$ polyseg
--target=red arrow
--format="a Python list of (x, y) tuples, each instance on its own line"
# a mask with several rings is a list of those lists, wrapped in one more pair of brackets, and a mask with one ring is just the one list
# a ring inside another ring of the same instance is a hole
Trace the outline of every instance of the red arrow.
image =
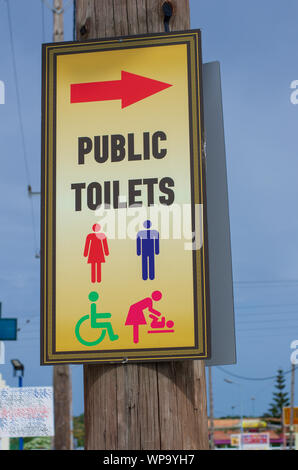
[(73, 103), (91, 102), (98, 101), (115, 100), (122, 99), (122, 108), (124, 108), (146, 98), (167, 88), (173, 85), (123, 71), (121, 73), (121, 80), (98, 82), (71, 84), (70, 95), (70, 102)]

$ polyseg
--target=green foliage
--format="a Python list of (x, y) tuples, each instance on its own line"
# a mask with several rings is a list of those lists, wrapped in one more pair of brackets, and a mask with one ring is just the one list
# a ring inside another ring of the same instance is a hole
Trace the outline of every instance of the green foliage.
[[(52, 441), (51, 437), (24, 437), (24, 450), (39, 450), (43, 449), (50, 450), (52, 445)], [(76, 442), (76, 447), (80, 447), (84, 448), (85, 429), (84, 424), (84, 414), (73, 418), (73, 435)], [(10, 438), (10, 450), (19, 450), (19, 438)]]
[(10, 450), (18, 450), (19, 448), (19, 442), (18, 438), (10, 438), (9, 445)]
[(46, 450), (50, 450), (51, 448), (51, 437), (32, 437), (34, 438), (29, 438), (30, 440), (26, 442), (25, 440), (24, 445), (24, 449), (27, 450), (42, 450), (42, 449)]
[[(50, 450), (51, 448), (51, 437), (25, 437), (24, 440), (24, 450)], [(17, 438), (11, 438), (10, 441), (10, 450), (18, 450), (19, 448), (19, 439)]]
[(281, 418), (283, 409), (283, 407), (289, 406), (290, 402), (288, 393), (284, 391), (286, 386), (283, 369), (279, 369), (277, 372), (277, 375), (275, 383), (275, 388), (277, 391), (273, 393), (273, 400), (268, 411), (270, 416), (277, 418)]
[(77, 447), (84, 447), (85, 431), (84, 420), (84, 416), (82, 413), (81, 415), (73, 418), (73, 432), (74, 438), (76, 442)]

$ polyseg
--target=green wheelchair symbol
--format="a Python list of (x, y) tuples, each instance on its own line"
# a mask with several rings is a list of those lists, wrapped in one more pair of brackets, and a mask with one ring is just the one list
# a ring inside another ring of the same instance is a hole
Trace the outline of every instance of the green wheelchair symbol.
[[(80, 343), (86, 346), (95, 346), (101, 342), (102, 342), (108, 332), (110, 340), (114, 341), (119, 339), (119, 336), (114, 333), (111, 323), (108, 321), (97, 321), (99, 320), (112, 318), (110, 313), (97, 313), (96, 308), (96, 302), (99, 298), (98, 293), (93, 291), (89, 294), (88, 299), (92, 302), (90, 308), (90, 314), (84, 315), (77, 323), (75, 329), (75, 333), (76, 337)], [(90, 319), (90, 325), (92, 329), (100, 329), (102, 330), (98, 339), (93, 341), (87, 341), (82, 338), (80, 332), (80, 328), (83, 323)]]

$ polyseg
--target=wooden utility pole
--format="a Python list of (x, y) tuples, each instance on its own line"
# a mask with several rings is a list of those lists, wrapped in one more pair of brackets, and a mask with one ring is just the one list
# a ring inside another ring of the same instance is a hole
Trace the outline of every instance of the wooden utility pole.
[(208, 381), (209, 401), (209, 409), (210, 429), (210, 449), (214, 451), (214, 417), (213, 396), (212, 375), (212, 370), (210, 366), (208, 368)]
[[(142, 450), (209, 449), (205, 373), (203, 360), (141, 364), (109, 365), (84, 365), (85, 430), (85, 449), (90, 450)], [(189, 0), (175, 0), (168, 2), (157, 0), (76, 0), (76, 38), (81, 40), (159, 32), (185, 30), (190, 28)], [(165, 17), (165, 11), (172, 10), (174, 15)]]
[(294, 431), (294, 400), (295, 380), (295, 364), (292, 364), (291, 371), (291, 386), (290, 407), (290, 425), (289, 430), (290, 428), (289, 439), (289, 449), (292, 450), (294, 443), (294, 436), (295, 438)]
[(64, 17), (63, 4), (63, 0), (53, 0), (53, 42), (59, 42), (64, 40)]
[[(54, 404), (54, 420), (55, 426), (54, 449), (57, 450), (70, 450), (73, 448), (72, 429), (72, 398), (71, 373), (69, 365), (61, 365), (53, 367)], [(53, 0), (53, 42), (58, 42), (63, 41), (64, 37), (63, 4), (63, 0)]]
[(73, 448), (72, 441), (72, 430), (71, 426), (72, 414), (72, 401), (71, 378), (71, 373), (69, 365), (59, 365), (54, 367), (53, 377), (54, 397), (54, 423), (55, 427), (54, 446), (54, 450), (70, 450)]

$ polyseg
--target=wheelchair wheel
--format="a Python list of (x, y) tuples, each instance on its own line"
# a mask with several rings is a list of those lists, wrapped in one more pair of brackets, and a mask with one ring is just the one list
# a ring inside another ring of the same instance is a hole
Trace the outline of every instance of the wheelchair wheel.
[(89, 319), (91, 317), (88, 315), (84, 315), (77, 323), (75, 329), (75, 333), (76, 337), (80, 343), (86, 346), (95, 346), (101, 342), (102, 342), (106, 334), (106, 330), (104, 329), (101, 330), (101, 333), (98, 339), (93, 341), (87, 341), (82, 338), (80, 334), (80, 328), (83, 322)]

